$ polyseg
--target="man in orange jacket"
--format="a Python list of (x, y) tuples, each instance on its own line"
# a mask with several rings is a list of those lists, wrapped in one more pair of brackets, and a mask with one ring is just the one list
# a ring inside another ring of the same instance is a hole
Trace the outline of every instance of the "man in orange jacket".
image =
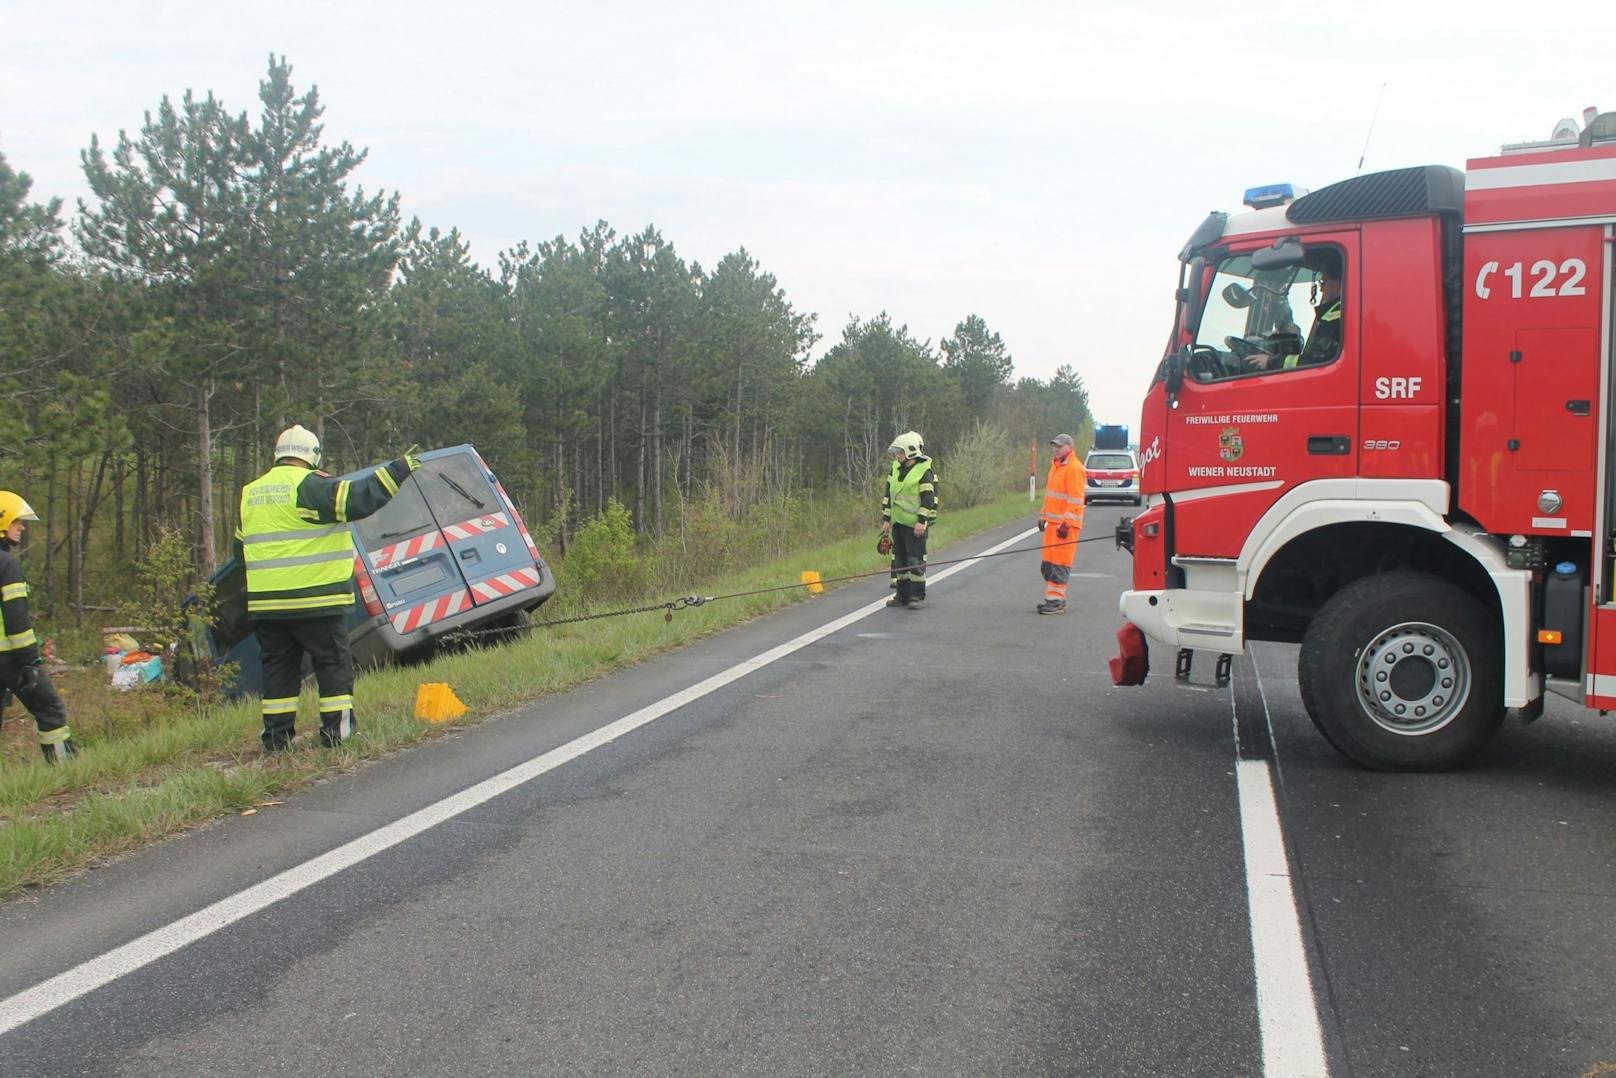
[(1075, 547), (1082, 524), (1086, 475), (1083, 464), (1075, 458), (1072, 436), (1062, 433), (1051, 439), (1052, 459), (1038, 525), (1043, 537), (1041, 572), (1046, 584), (1044, 601), (1035, 608), (1039, 614), (1064, 614), (1066, 607), (1066, 597)]

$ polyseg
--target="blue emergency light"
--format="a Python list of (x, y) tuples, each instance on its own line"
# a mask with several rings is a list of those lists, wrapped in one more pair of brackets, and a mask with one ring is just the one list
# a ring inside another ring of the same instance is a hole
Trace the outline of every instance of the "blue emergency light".
[(1284, 205), (1308, 193), (1305, 188), (1300, 188), (1293, 184), (1285, 183), (1249, 188), (1244, 193), (1243, 204), (1255, 210)]

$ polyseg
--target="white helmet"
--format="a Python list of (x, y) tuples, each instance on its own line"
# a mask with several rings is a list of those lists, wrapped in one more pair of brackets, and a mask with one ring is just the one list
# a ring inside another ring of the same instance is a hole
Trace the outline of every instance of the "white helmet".
[(312, 468), (318, 468), (322, 459), (320, 443), (317, 437), (310, 431), (300, 425), (294, 425), (285, 430), (278, 436), (273, 453), (276, 460), (283, 458), (294, 458), (305, 462)]
[(914, 431), (910, 431), (899, 435), (889, 447), (889, 453), (895, 453), (900, 451), (909, 458), (914, 459), (924, 455), (923, 439), (919, 433)]

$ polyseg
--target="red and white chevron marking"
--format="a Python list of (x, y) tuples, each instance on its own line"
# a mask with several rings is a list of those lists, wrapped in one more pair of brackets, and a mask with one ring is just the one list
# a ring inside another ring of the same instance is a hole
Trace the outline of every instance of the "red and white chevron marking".
[(391, 620), (394, 628), (402, 635), (433, 622), (471, 608), (473, 604), (470, 594), (462, 589), (456, 592), (434, 599), (393, 615)]
[(434, 530), (413, 538), (383, 548), (370, 554), (372, 565), (379, 570), (394, 566), (435, 548), (444, 542), (442, 533)]
[(509, 518), (502, 512), (483, 516), (444, 527), (443, 532), (450, 542), (471, 538), (511, 526)]
[(537, 568), (528, 568), (487, 578), (471, 584), (471, 592), (477, 602), (487, 602), (538, 585), (540, 578)]

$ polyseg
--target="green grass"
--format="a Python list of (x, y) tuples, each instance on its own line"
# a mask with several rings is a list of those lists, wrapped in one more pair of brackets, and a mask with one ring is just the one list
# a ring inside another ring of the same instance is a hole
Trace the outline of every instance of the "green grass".
[[(0, 763), (0, 897), (53, 881), (77, 869), (228, 813), (249, 811), (320, 778), (463, 725), (484, 721), (525, 702), (562, 691), (806, 598), (806, 589), (799, 587), (681, 609), (670, 622), (653, 612), (535, 630), (509, 645), (447, 654), (426, 665), (382, 669), (359, 676), (354, 692), (360, 735), (336, 751), (313, 748), (314, 699), (306, 692), (299, 720), (299, 749), (264, 757), (257, 742), (261, 724), (256, 700), (214, 707), (174, 705), (153, 690), (112, 696), (95, 671), (78, 673), (77, 691), (68, 694), (80, 755), (63, 767), (46, 767), (32, 746), (32, 723), (12, 705), (6, 725), (6, 756)], [(832, 578), (880, 569), (872, 534), (866, 529), (856, 536), (714, 580), (696, 590), (701, 594), (722, 595), (795, 582), (804, 569)], [(1033, 512), (1024, 494), (993, 503), (948, 514), (935, 532), (933, 561), (946, 560), (951, 543)], [(417, 686), (425, 682), (447, 682), (470, 710), (452, 723), (426, 724), (413, 716)], [(83, 711), (96, 693), (118, 708), (117, 719), (86, 720)], [(648, 605), (643, 600), (604, 607)], [(540, 620), (559, 603), (538, 610)]]

